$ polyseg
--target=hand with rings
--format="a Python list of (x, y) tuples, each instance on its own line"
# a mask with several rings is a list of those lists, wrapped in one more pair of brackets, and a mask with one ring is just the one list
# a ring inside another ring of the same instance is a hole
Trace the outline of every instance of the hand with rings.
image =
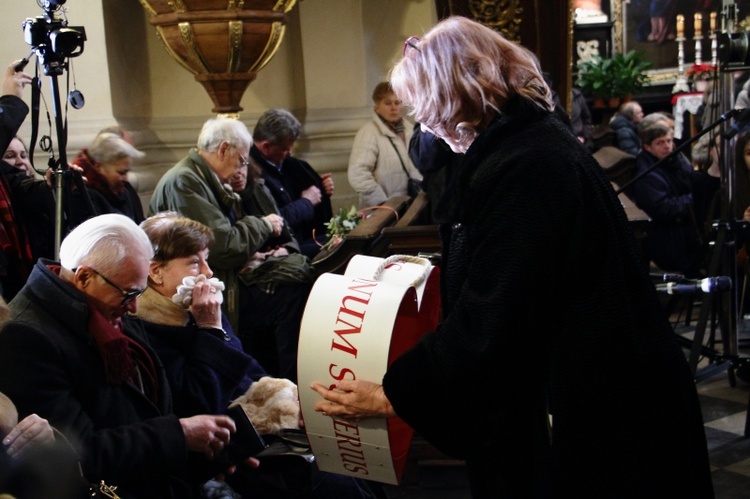
[(200, 327), (221, 327), (221, 299), (218, 298), (222, 295), (217, 293), (217, 289), (205, 281), (200, 281), (195, 284), (192, 295), (192, 302), (189, 308), (194, 317), (196, 324)]

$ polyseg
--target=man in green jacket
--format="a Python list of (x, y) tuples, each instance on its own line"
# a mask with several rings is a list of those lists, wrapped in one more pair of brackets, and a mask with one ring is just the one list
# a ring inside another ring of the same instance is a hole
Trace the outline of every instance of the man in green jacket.
[(229, 185), (231, 177), (243, 166), (247, 164), (252, 137), (243, 122), (228, 118), (214, 118), (205, 123), (199, 137), (197, 147), (165, 174), (156, 187), (149, 206), (149, 216), (162, 211), (172, 210), (206, 225), (213, 230), (215, 241), (210, 248), (209, 263), (216, 277), (226, 284), (224, 310), (249, 353), (259, 358), (268, 358), (267, 352), (257, 352), (259, 341), (257, 336), (269, 326), (273, 326), (279, 366), (263, 365), (269, 373), (296, 381), (296, 353), (299, 325), (310, 285), (278, 285), (270, 289), (256, 285), (247, 285), (238, 280), (238, 274), (250, 262), (257, 261), (259, 252), (265, 248), (267, 239), (281, 234), (284, 224), (284, 219), (275, 213), (260, 217), (245, 215), (239, 197)]

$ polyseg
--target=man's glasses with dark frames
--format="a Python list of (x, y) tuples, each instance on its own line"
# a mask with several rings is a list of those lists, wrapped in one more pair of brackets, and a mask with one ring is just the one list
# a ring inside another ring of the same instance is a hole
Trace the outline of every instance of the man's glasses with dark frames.
[(104, 280), (107, 284), (116, 289), (121, 293), (122, 297), (122, 306), (126, 305), (134, 300), (140, 296), (148, 288), (141, 289), (129, 290), (129, 291), (122, 288), (111, 281), (106, 277), (98, 271), (94, 269), (89, 267), (91, 271)]

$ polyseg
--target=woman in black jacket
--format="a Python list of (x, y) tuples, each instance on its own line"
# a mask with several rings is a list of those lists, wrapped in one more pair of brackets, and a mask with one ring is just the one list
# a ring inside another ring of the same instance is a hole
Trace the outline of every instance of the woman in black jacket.
[(601, 167), (553, 111), (553, 103), (534, 56), (492, 30), (468, 19), (455, 17), (441, 22), (421, 39), (408, 39), (404, 57), (394, 68), (391, 81), (398, 96), (412, 107), (415, 119), (465, 156), (455, 174), (450, 223), (443, 226), (444, 320), (437, 332), (425, 334), (416, 346), (394, 361), (382, 380), (339, 381), (332, 390), (318, 383), (312, 388), (324, 397), (315, 409), (341, 419), (399, 416), (439, 449), (466, 460), (474, 497), (713, 497), (701, 412), (690, 370), (668, 324), (622, 208)]

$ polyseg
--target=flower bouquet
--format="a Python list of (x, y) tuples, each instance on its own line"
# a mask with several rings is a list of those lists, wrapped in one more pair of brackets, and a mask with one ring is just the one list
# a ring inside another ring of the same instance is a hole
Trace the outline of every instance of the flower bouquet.
[(709, 80), (713, 78), (716, 70), (715, 66), (705, 63), (700, 64), (694, 64), (687, 70), (686, 75), (691, 81), (702, 80)]
[(701, 64), (694, 64), (687, 70), (686, 74), (693, 87), (696, 92), (705, 92), (708, 86), (708, 81), (714, 78), (716, 70), (714, 65), (703, 63)]

